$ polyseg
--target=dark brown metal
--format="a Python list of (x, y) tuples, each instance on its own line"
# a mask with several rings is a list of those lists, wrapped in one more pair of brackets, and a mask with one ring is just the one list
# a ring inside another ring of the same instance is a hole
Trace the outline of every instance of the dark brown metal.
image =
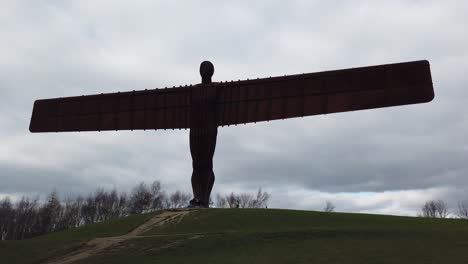
[[(219, 126), (297, 117), (367, 109), (428, 102), (432, 100), (434, 96), (429, 64), (427, 61), (410, 62), (324, 72), (252, 80), (240, 81), (233, 83), (223, 83), (218, 85), (219, 93), (217, 110), (222, 111), (231, 105), (245, 105), (251, 103), (257, 103), (260, 107), (259, 112), (241, 119), (235, 119), (236, 115), (228, 116), (219, 122)], [(240, 91), (247, 87), (250, 91), (249, 96), (242, 95), (226, 100), (224, 94), (229, 93), (233, 86)], [(263, 103), (267, 104), (267, 112), (261, 110)]]
[[(158, 89), (142, 91), (128, 92), (50, 99), (35, 100), (30, 126), (30, 132), (62, 132), (85, 131), (128, 130), (153, 129), (170, 129), (175, 128), (188, 129), (189, 125), (181, 121), (190, 109), (190, 102), (186, 102), (176, 99), (180, 96), (187, 96), (191, 87), (180, 87), (168, 89)], [(99, 120), (103, 120), (101, 125)], [(148, 102), (146, 106), (145, 101)]]
[(84, 96), (38, 100), (34, 104), (30, 127), (31, 132), (103, 131), (108, 130), (163, 129), (190, 129), (190, 147), (193, 163), (192, 186), (195, 199), (203, 206), (207, 206), (214, 181), (213, 162), (218, 126), (235, 125), (245, 123), (367, 109), (430, 102), (434, 97), (429, 61), (417, 61), (332, 71), (259, 79), (232, 82), (212, 83), (211, 79), (215, 68), (207, 60), (200, 65), (201, 83), (193, 86)]

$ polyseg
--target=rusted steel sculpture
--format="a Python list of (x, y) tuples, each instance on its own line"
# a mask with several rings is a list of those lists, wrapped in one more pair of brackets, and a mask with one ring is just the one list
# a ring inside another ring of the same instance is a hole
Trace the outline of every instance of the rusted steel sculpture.
[(155, 129), (190, 129), (190, 149), (193, 161), (192, 185), (194, 198), (191, 202), (192, 206), (207, 207), (214, 181), (213, 162), (218, 127), (264, 121), (393, 106), (429, 102), (434, 98), (429, 61), (417, 61), (332, 71), (259, 79), (214, 83), (210, 81), (215, 69), (210, 62), (206, 61), (200, 65), (201, 84), (170, 88), (51, 99), (39, 100), (35, 101), (30, 126), (30, 132), (56, 132)]

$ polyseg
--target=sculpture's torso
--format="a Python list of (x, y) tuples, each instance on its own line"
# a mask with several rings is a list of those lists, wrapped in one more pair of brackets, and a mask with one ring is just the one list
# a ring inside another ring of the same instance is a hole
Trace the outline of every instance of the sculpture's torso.
[(190, 150), (193, 162), (192, 186), (195, 198), (203, 202), (204, 206), (208, 206), (209, 198), (214, 181), (213, 160), (216, 145), (217, 131), (216, 108), (216, 88), (209, 84), (201, 84), (194, 86), (192, 92), (190, 138)]
[(196, 85), (192, 88), (191, 105), (191, 118), (190, 127), (191, 131), (193, 130), (197, 130), (197, 133), (206, 133), (214, 128), (217, 128), (216, 115), (216, 88), (211, 85), (200, 84)]

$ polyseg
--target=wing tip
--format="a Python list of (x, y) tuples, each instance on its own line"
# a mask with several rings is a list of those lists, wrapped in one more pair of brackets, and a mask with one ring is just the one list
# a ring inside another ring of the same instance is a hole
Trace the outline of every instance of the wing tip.
[(33, 104), (33, 108), (32, 112), (29, 126), (29, 130), (31, 133), (35, 133), (38, 132), (35, 128), (34, 123), (35, 117), (34, 119), (35, 115), (35, 111), (36, 113), (38, 102), (41, 100), (35, 100)]
[(432, 88), (429, 94), (428, 95), (427, 100), (426, 98), (425, 103), (428, 103), (434, 100), (435, 96), (434, 89), (433, 90), (432, 86), (430, 87)]
[(29, 131), (32, 133), (37, 133), (42, 132), (38, 130), (32, 126), (32, 122), (29, 127)]

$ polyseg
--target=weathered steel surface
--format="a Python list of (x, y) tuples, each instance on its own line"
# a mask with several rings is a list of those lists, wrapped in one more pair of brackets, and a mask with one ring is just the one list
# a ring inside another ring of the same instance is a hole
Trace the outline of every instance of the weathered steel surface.
[(30, 132), (52, 132), (85, 131), (126, 130), (149, 129), (174, 129), (189, 128), (190, 122), (191, 87), (176, 87), (178, 88), (158, 89), (105, 94), (38, 100), (34, 103), (34, 107), (30, 127)]
[(202, 76), (202, 84), (196, 85), (192, 88), (192, 104), (191, 119), (192, 121), (190, 129), (190, 150), (192, 158), (192, 163), (193, 171), (191, 180), (194, 197), (197, 201), (196, 203), (204, 207), (208, 207), (210, 194), (215, 180), (215, 175), (213, 169), (213, 158), (215, 151), (217, 135), (216, 106), (216, 90), (211, 85), (211, 77), (214, 71), (213, 65), (209, 62), (203, 62), (199, 69)]
[[(323, 72), (253, 80), (219, 83), (211, 83), (212, 93), (216, 94), (216, 105), (217, 125), (222, 126), (306, 116), (428, 102), (432, 100), (434, 96), (429, 64), (426, 60), (411, 62)], [(183, 87), (62, 98), (35, 101), (30, 127), (30, 132), (92, 131), (153, 129), (186, 129), (191, 127), (191, 106), (193, 99), (193, 86)]]
[(401, 63), (350, 69), (261, 79), (225, 83), (219, 84), (217, 105), (218, 125), (222, 126), (246, 123), (332, 113), (419, 103), (432, 101), (434, 95), (429, 65), (428, 61), (417, 61), (415, 62)]

